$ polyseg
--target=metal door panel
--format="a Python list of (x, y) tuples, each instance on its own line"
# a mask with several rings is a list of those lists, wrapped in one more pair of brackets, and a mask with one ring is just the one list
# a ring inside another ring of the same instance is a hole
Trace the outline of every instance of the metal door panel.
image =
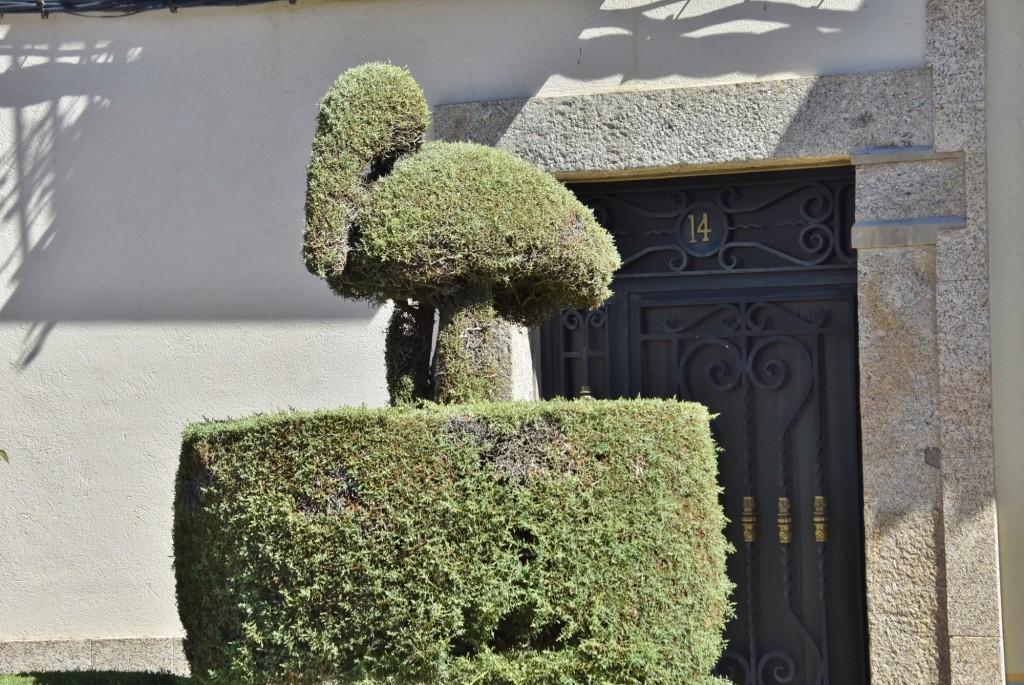
[(718, 415), (712, 426), (723, 452), (719, 463), (723, 505), (730, 522), (725, 533), (737, 550), (727, 561), (738, 615), (727, 629), (729, 646), (719, 670), (736, 682), (751, 685), (776, 683), (854, 685), (867, 683), (865, 641), (856, 348), (855, 272), (848, 237), (852, 216), (852, 173), (847, 169), (627, 183), (579, 185), (575, 189), (615, 235), (626, 264), (612, 285), (616, 295), (600, 309), (587, 312), (567, 311), (544, 329), (543, 385), (545, 396), (577, 396), (585, 385), (595, 397), (674, 397), (702, 402)]

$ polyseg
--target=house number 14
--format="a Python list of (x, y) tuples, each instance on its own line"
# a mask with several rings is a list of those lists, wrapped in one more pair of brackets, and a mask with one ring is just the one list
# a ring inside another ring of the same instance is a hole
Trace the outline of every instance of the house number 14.
[[(690, 214), (687, 216), (689, 223), (689, 243), (694, 244), (701, 242), (711, 242), (709, 237), (712, 232), (708, 222), (708, 213), (703, 211), (699, 224), (696, 220), (694, 214)], [(701, 235), (699, 240), (697, 235)]]

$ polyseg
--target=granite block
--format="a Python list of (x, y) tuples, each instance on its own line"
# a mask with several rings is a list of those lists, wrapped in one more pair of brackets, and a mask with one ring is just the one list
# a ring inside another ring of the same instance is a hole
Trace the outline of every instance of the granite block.
[(947, 453), (965, 456), (972, 455), (991, 459), (992, 427), (991, 404), (991, 358), (987, 282), (982, 280), (939, 282), (937, 289), (937, 304), (939, 375), (939, 412), (941, 417), (943, 446)]
[(934, 109), (934, 145), (937, 150), (957, 150), (984, 155), (985, 145), (985, 109), (984, 102), (953, 102), (936, 103)]
[(937, 444), (937, 364), (935, 340), (935, 294), (934, 249), (925, 247), (858, 251), (858, 305), (862, 424), (862, 440), (865, 463), (870, 463), (873, 454), (898, 449), (905, 454), (918, 453)]
[(858, 303), (860, 350), (862, 445), (866, 576), (872, 681), (892, 683), (942, 683), (945, 668), (946, 608), (942, 534), (941, 472), (934, 457), (939, 443), (937, 412), (937, 350), (935, 342), (935, 292), (934, 249), (925, 247), (859, 250), (858, 255)]
[(868, 621), (871, 646), (869, 658), (873, 682), (943, 685), (946, 671), (946, 647), (944, 579), (941, 555), (942, 545), (941, 513), (927, 508), (917, 508), (900, 514), (881, 517), (866, 516), (866, 577), (868, 592)]
[(52, 640), (50, 641), (20, 641), (0, 642), (0, 673), (9, 673), (13, 674), (37, 671), (41, 672), (54, 671), (78, 671), (91, 669), (91, 646), (88, 640)]
[(1000, 638), (959, 636), (950, 638), (950, 685), (1004, 685), (1003, 655), (1002, 642)]
[(969, 221), (976, 223), (983, 232), (987, 221), (987, 156), (984, 152), (972, 151), (965, 155), (964, 162), (966, 213)]
[[(941, 336), (949, 336), (949, 345), (955, 345), (958, 338), (966, 338), (980, 336), (987, 337), (989, 333), (989, 291), (987, 279), (972, 279), (959, 281), (943, 281), (936, 284), (936, 308), (938, 329)], [(960, 348), (967, 352), (963, 343)]]
[(189, 663), (185, 654), (183, 640), (178, 639), (173, 641), (171, 648), (171, 655), (172, 659), (170, 672), (178, 676), (189, 677), (192, 675)]
[(454, 142), (473, 142), (494, 147), (499, 147), (503, 136), (513, 124), (523, 108), (530, 101), (526, 99), (508, 99), (479, 102), (455, 103), (438, 106), (433, 109), (430, 127), (427, 134), (429, 138)]
[(985, 98), (985, 23), (984, 4), (976, 0), (932, 0), (927, 3), (927, 18), (926, 61), (932, 68), (934, 77), (935, 99), (936, 103), (959, 102), (979, 102)]
[(965, 222), (965, 229), (956, 231), (941, 231), (937, 233), (936, 244), (937, 277), (939, 282), (954, 282), (983, 279), (987, 278), (989, 258), (987, 236), (977, 229), (976, 222)]
[(760, 163), (773, 163), (846, 160), (853, 148), (930, 145), (932, 108), (928, 70), (914, 70), (790, 79), (657, 90), (643, 90), (446, 105), (435, 108), (432, 136), (446, 140), (466, 140), (504, 147), (546, 170), (570, 179), (656, 171), (660, 174), (709, 168), (718, 170)]
[(135, 638), (131, 639), (91, 639), (91, 661), (90, 670), (103, 671), (134, 671), (157, 672), (174, 672), (173, 649), (180, 642), (165, 638), (143, 639)]
[(869, 221), (912, 219), (927, 217), (959, 217), (965, 214), (965, 187), (963, 162), (955, 157), (933, 160), (896, 163), (883, 163), (858, 166), (856, 173), (856, 218), (858, 222)]
[(994, 466), (991, 459), (948, 459), (943, 465), (944, 526), (946, 573), (948, 579), (947, 610), (950, 635), (960, 635), (998, 637), (1001, 633), (998, 543), (996, 521)]
[(936, 289), (940, 389), (939, 410), (943, 451), (943, 501), (948, 587), (948, 615), (951, 634), (998, 637), (1000, 633), (998, 546), (995, 513), (995, 480), (994, 476), (988, 288), (987, 280), (941, 281)]
[(988, 278), (987, 201), (987, 172), (985, 155), (972, 152), (965, 156), (965, 231), (957, 235), (940, 235), (937, 241), (937, 267), (940, 281), (978, 279)]
[[(866, 513), (881, 520), (891, 516), (901, 516), (912, 510), (920, 509), (937, 510), (941, 507), (941, 470), (926, 461), (926, 449), (916, 450), (876, 452), (864, 459), (863, 466), (863, 487)], [(893, 483), (900, 483), (902, 487), (894, 487)], [(894, 460), (896, 464), (886, 463)]]
[(994, 447), (991, 420), (983, 417), (975, 421), (966, 421), (944, 420), (940, 432), (942, 443), (942, 453), (943, 459), (955, 457), (970, 458), (982, 458), (978, 455), (991, 455)]
[(9, 673), (75, 671), (168, 672), (180, 675), (189, 675), (181, 638), (125, 638), (121, 639), (79, 639), (0, 642), (0, 674)]
[(539, 367), (533, 353), (530, 331), (523, 326), (511, 326), (512, 388), (511, 392), (513, 401), (531, 401), (539, 398)]

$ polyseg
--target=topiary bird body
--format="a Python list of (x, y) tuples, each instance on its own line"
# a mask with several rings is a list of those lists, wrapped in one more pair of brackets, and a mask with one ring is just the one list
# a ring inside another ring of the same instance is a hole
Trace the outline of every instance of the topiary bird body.
[[(505, 151), (469, 143), (423, 142), (430, 115), (423, 95), (408, 71), (388, 64), (368, 64), (344, 73), (322, 99), (308, 176), (304, 257), (308, 270), (324, 279), (338, 295), (380, 302), (391, 298), (397, 305), (388, 334), (388, 381), (393, 403), (423, 399), (445, 402), (509, 399), (510, 354), (502, 333), (503, 321), (532, 326), (544, 321), (559, 307), (591, 308), (610, 296), (608, 285), (620, 262), (609, 234), (595, 220), (592, 213), (553, 177)], [(436, 352), (432, 366), (430, 344), (436, 310), (440, 319)]]

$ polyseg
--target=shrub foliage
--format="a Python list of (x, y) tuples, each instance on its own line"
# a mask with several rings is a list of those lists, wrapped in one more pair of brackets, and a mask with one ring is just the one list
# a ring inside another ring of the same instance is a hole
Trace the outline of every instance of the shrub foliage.
[[(389, 378), (402, 378), (392, 403), (429, 398), (448, 403), (472, 399), (508, 399), (508, 369), (500, 366), (501, 320), (536, 326), (562, 306), (595, 307), (610, 295), (608, 285), (620, 262), (610, 235), (598, 225), (591, 212), (554, 178), (505, 151), (467, 143), (421, 143), (429, 122), (426, 101), (407, 70), (376, 62), (343, 73), (321, 101), (311, 161), (308, 169), (304, 253), (307, 268), (342, 296), (380, 302), (394, 300), (397, 310), (391, 330), (403, 332), (403, 345), (389, 348)], [(431, 359), (414, 353), (424, 347), (415, 337), (430, 339), (435, 310), (440, 316), (435, 385), (430, 388)]]
[(197, 679), (211, 683), (439, 683), (489, 685), (637, 683), (705, 684), (723, 646), (721, 632), (730, 611), (715, 460), (706, 411), (701, 406), (657, 399), (355, 409), (287, 414), (191, 426), (186, 430), (176, 492), (175, 557), (180, 615), (187, 632), (186, 649)]

